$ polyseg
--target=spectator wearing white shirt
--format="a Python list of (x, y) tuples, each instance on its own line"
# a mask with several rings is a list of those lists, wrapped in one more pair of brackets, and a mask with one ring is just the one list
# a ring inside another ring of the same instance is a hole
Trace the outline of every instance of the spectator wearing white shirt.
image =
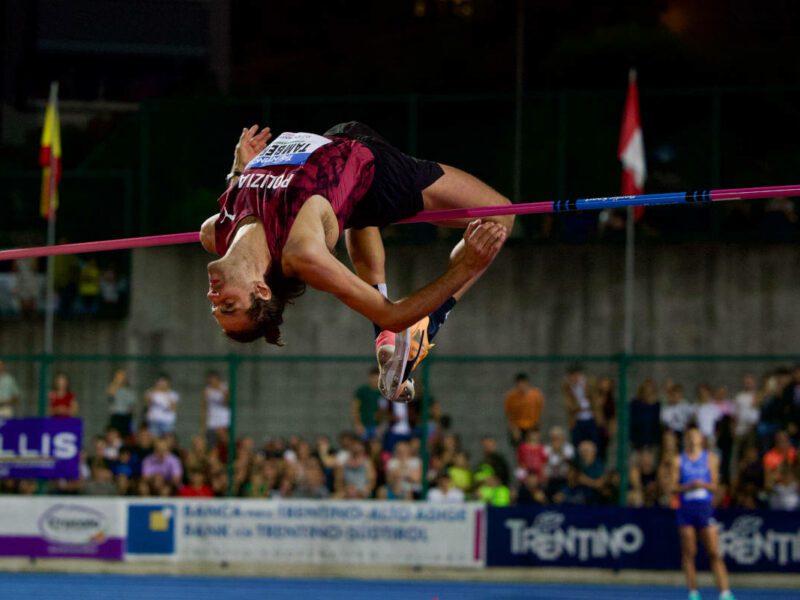
[(697, 404), (696, 408), (697, 424), (701, 432), (708, 442), (711, 447), (715, 447), (715, 440), (716, 424), (722, 416), (719, 406), (714, 400), (710, 386), (708, 384), (702, 383), (697, 386)]
[(221, 434), (221, 430), (227, 431), (230, 427), (231, 415), (229, 404), (229, 391), (227, 383), (223, 381), (219, 373), (214, 370), (207, 372), (206, 385), (203, 391), (203, 420), (202, 429), (205, 435), (209, 447), (214, 447), (217, 443), (218, 438)]
[(452, 504), (463, 503), (465, 499), (464, 492), (459, 488), (452, 486), (449, 475), (444, 471), (437, 478), (436, 486), (428, 490), (427, 498), (429, 502), (444, 503)]
[(147, 410), (146, 416), (148, 428), (157, 438), (173, 432), (175, 427), (177, 406), (179, 399), (178, 393), (171, 388), (170, 377), (165, 373), (161, 373), (152, 387), (145, 392), (144, 399)]
[(546, 490), (550, 497), (566, 483), (570, 463), (575, 459), (575, 450), (573, 445), (567, 441), (566, 433), (564, 429), (555, 425), (549, 432), (549, 443), (545, 448), (547, 456), (546, 477), (547, 481)]
[(682, 434), (686, 427), (695, 416), (695, 410), (685, 397), (684, 390), (682, 386), (678, 384), (672, 384), (667, 387), (666, 394), (667, 403), (662, 407), (660, 415), (661, 421), (665, 428), (678, 434)]
[(15, 379), (11, 374), (7, 372), (5, 364), (0, 360), (0, 418), (12, 418), (14, 415), (14, 406), (19, 403), (20, 395), (20, 389)]

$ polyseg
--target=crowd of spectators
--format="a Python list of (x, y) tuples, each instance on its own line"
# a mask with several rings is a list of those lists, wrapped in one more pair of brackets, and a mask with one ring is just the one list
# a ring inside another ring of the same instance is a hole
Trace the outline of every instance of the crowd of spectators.
[[(539, 426), (545, 398), (524, 373), (517, 375), (504, 403), (512, 456), (503, 456), (497, 436), (482, 437), (478, 456), (470, 456), (437, 401), (431, 402), (426, 429), (416, 406), (388, 402), (379, 395), (376, 369), (354, 394), (351, 406), (352, 430), (340, 433), (335, 442), (325, 434), (311, 441), (295, 435), (258, 442), (250, 436), (240, 437), (231, 456), (227, 386), (218, 372), (208, 372), (204, 391), (201, 430), (182, 445), (174, 433), (179, 396), (164, 373), (144, 392), (141, 423), (134, 428), (137, 398), (123, 369), (115, 372), (107, 388), (110, 411), (106, 432), (93, 438), (83, 453), (80, 480), (50, 482), (50, 493), (69, 494), (209, 497), (230, 495), (265, 498), (426, 499), (439, 502), (478, 500), (497, 506), (513, 504), (617, 504), (621, 471), (608, 467), (616, 432), (616, 400), (613, 379), (588, 376), (577, 366), (569, 368), (561, 386), (567, 427), (553, 426), (541, 434)], [(732, 397), (724, 386), (696, 385), (694, 401), (688, 400), (680, 383), (643, 380), (630, 402), (629, 506), (675, 506), (671, 467), (682, 446), (682, 433), (690, 423), (698, 423), (710, 449), (719, 454), (721, 468), (717, 505), (792, 510), (800, 508), (800, 474), (796, 450), (800, 417), (800, 367), (772, 371), (759, 380), (752, 374), (744, 374), (740, 390)], [(65, 373), (57, 373), (49, 397), (51, 416), (77, 416), (78, 404)], [(20, 391), (4, 365), (0, 362), (0, 407), (8, 417)], [(4, 492), (34, 493), (35, 481), (2, 481)], [(427, 472), (423, 466), (423, 450), (429, 453)]]

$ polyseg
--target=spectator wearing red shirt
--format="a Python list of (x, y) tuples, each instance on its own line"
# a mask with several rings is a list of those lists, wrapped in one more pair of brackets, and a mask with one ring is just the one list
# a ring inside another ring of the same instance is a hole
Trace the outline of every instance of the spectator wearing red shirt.
[(775, 433), (775, 446), (763, 456), (763, 464), (765, 476), (765, 481), (767, 489), (772, 489), (775, 483), (781, 481), (781, 467), (785, 464), (792, 466), (796, 464), (797, 458), (797, 450), (792, 446), (790, 436), (786, 431), (782, 430)]
[(54, 377), (52, 385), (48, 395), (49, 410), (48, 415), (54, 417), (73, 417), (77, 416), (79, 408), (78, 402), (75, 395), (71, 390), (68, 376), (64, 372), (59, 372)]
[(541, 482), (545, 477), (545, 470), (548, 460), (548, 455), (546, 450), (540, 439), (540, 435), (539, 431), (533, 429), (526, 432), (524, 439), (519, 445), (517, 449), (517, 458), (518, 468), (517, 477), (520, 481), (524, 479), (527, 473), (534, 473)]
[(194, 470), (189, 473), (189, 484), (180, 486), (178, 494), (181, 497), (214, 497), (214, 492), (206, 482), (205, 474), (199, 470)]

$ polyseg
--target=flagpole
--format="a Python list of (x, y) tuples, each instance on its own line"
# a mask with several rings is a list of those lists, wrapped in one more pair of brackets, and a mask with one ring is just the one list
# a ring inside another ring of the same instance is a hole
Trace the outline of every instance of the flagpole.
[[(54, 349), (55, 293), (54, 279), (55, 255), (48, 256), (47, 269), (44, 344), (44, 353), (52, 356)], [(56, 242), (56, 211), (53, 200), (53, 196), (55, 192), (57, 183), (57, 159), (55, 152), (51, 152), (50, 159), (50, 178), (48, 212), (47, 246), (54, 246)], [(58, 82), (52, 82), (50, 90), (50, 98), (56, 107), (58, 93)]]

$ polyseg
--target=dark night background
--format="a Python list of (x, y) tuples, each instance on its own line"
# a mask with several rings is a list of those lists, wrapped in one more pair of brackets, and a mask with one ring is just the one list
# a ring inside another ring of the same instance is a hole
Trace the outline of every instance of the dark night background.
[[(1, 246), (39, 242), (44, 230), (36, 215), (39, 171), (36, 161), (44, 101), (50, 81), (59, 80), (65, 168), (60, 230), (75, 240), (99, 237), (86, 213), (104, 220), (104, 236), (189, 230), (212, 211), (239, 127), (256, 121), (278, 129), (322, 131), (335, 121), (365, 120), (407, 152), (465, 167), (511, 196), (517, 25), (524, 15), (524, 83), (521, 200), (617, 193), (620, 179), (616, 148), (628, 67), (638, 67), (649, 172), (647, 192), (684, 188), (794, 183), (800, 162), (796, 141), (800, 123), (800, 64), (797, 59), (799, 4), (788, 0), (647, 0), (616, 2), (577, 0), (419, 0), (296, 2), (241, 0), (122, 1), (118, 0), (2, 0), (2, 120), (0, 124)], [(754, 238), (775, 241), (765, 203), (693, 211), (652, 209), (640, 227), (651, 239)], [(520, 233), (530, 239), (581, 242), (600, 239), (594, 214), (555, 220), (543, 217), (524, 220)], [(421, 240), (433, 234), (425, 227), (396, 235)], [(796, 239), (797, 223), (789, 223), (776, 238)]]

